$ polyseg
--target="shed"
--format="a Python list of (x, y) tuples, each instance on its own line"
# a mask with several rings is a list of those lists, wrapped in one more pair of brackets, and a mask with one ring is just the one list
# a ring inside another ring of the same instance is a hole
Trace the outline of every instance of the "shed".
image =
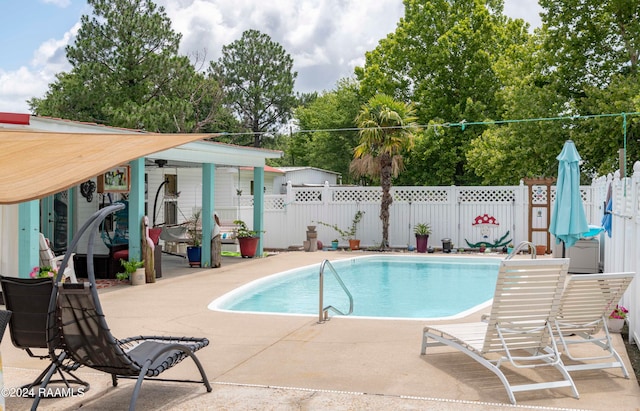
[(318, 185), (324, 185), (326, 181), (331, 185), (337, 185), (342, 183), (341, 173), (308, 166), (302, 167), (278, 167), (285, 175), (274, 178), (274, 186), (280, 186), (280, 193), (284, 194), (286, 190), (286, 184), (290, 181), (293, 186)]

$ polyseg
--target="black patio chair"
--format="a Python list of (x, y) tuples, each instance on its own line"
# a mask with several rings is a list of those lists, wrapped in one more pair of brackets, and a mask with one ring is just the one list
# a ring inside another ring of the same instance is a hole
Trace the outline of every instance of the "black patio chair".
[(0, 342), (2, 341), (5, 331), (9, 321), (12, 314), (12, 312), (8, 310), (0, 310)]
[[(49, 384), (64, 384), (63, 389), (46, 389), (43, 393), (43, 397), (61, 397), (71, 395), (81, 387), (85, 393), (89, 388), (89, 383), (82, 380), (72, 373), (81, 365), (72, 361), (58, 361), (60, 351), (56, 351), (55, 357), (51, 357), (50, 351), (44, 351), (40, 354), (35, 354), (34, 350), (50, 348), (47, 338), (47, 320), (49, 303), (53, 289), (53, 281), (48, 278), (21, 278), (0, 276), (0, 284), (2, 289), (6, 308), (13, 313), (9, 320), (9, 329), (12, 342), (16, 348), (24, 349), (30, 357), (49, 361), (48, 365), (35, 380), (21, 387), (21, 392), (32, 393), (41, 385), (44, 389)], [(50, 372), (56, 372), (59, 378), (54, 380), (48, 379), (48, 384), (42, 385), (44, 377)]]
[[(70, 247), (71, 252), (77, 247), (77, 243), (85, 232), (89, 233), (87, 256), (88, 282), (73, 284), (60, 282), (60, 274), (55, 283), (49, 306), (48, 338), (52, 341), (59, 341), (59, 346), (63, 351), (63, 358), (69, 358), (84, 366), (111, 374), (113, 386), (117, 386), (117, 378), (132, 378), (137, 379), (132, 395), (129, 409), (134, 410), (141, 386), (143, 381), (149, 379), (157, 381), (203, 383), (209, 393), (212, 389), (201, 364), (194, 352), (208, 345), (209, 341), (205, 338), (154, 336), (137, 336), (120, 340), (115, 338), (111, 333), (102, 310), (95, 285), (95, 278), (93, 264), (93, 234), (103, 219), (109, 214), (123, 207), (120, 203), (104, 208), (93, 215), (78, 232)], [(201, 380), (181, 380), (156, 378), (161, 374), (188, 357), (192, 359), (200, 372)], [(36, 394), (32, 410), (37, 407), (39, 398)], [(55, 347), (50, 345), (51, 355), (55, 355)], [(43, 383), (47, 382), (47, 375)]]

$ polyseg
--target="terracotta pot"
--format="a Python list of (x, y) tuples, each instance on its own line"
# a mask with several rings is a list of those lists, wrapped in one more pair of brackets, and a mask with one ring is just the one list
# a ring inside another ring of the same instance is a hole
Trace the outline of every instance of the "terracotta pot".
[(544, 255), (546, 252), (546, 245), (536, 245), (536, 255)]
[(359, 250), (360, 248), (359, 243), (360, 245), (360, 240), (352, 239), (349, 240), (349, 245), (351, 250)]
[(259, 240), (259, 237), (246, 237), (238, 239), (240, 248), (240, 253), (242, 257), (253, 258), (256, 253)]

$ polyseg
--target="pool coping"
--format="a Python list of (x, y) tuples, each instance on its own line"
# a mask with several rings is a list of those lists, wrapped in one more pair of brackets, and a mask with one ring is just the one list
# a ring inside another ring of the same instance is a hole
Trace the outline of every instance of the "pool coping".
[[(318, 273), (323, 262), (319, 262), (263, 276), (240, 286), (216, 298), (208, 305), (208, 309), (214, 311), (243, 314), (266, 315), (300, 316), (310, 318), (318, 318), (320, 313), (298, 313), (275, 311), (258, 311), (245, 309), (241, 310), (237, 309), (223, 308), (239, 297), (245, 296), (249, 292), (256, 290), (261, 291), (264, 284), (282, 279), (295, 274), (299, 270), (313, 270), (312, 275), (318, 270)], [(469, 260), (463, 256), (459, 256), (447, 254), (431, 256), (427, 258), (425, 254), (407, 253), (364, 254), (360, 255), (352, 253), (353, 255), (333, 260), (331, 264), (344, 273), (345, 267), (337, 267), (342, 264), (351, 264), (356, 260), (366, 261), (377, 260), (381, 262), (393, 262), (392, 258), (414, 261), (423, 260), (438, 260), (434, 262), (449, 262), (453, 260)], [(347, 319), (363, 319), (395, 320), (402, 321), (406, 320), (433, 321), (450, 321), (466, 317), (477, 311), (489, 309), (493, 300), (489, 299), (454, 314), (446, 316), (428, 317), (393, 317), (358, 315), (342, 315), (332, 312), (328, 313), (332, 316)], [(496, 265), (496, 275), (498, 270), (499, 262), (503, 259), (497, 256), (488, 257), (484, 255), (476, 258)]]

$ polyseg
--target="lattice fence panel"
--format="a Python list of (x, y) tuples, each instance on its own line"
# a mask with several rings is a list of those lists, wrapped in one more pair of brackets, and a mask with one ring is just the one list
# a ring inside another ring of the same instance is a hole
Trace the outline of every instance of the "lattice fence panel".
[(265, 196), (264, 204), (265, 210), (281, 210), (285, 208), (285, 197), (283, 196)]
[(404, 189), (401, 188), (397, 189), (393, 189), (393, 195), (394, 201), (409, 202), (414, 202), (418, 203), (422, 202), (429, 203), (445, 203), (449, 201), (449, 190), (443, 189), (432, 189), (412, 188)]
[[(588, 203), (589, 203), (591, 190), (590, 186), (581, 186), (580, 189), (580, 195), (583, 202)], [(557, 193), (557, 187), (552, 185), (551, 190), (552, 203), (555, 202)]]
[(459, 188), (457, 191), (458, 201), (462, 203), (498, 203), (513, 202), (516, 197), (516, 192), (512, 189), (501, 188), (479, 189), (473, 189)]
[(297, 189), (294, 191), (295, 195), (295, 201), (299, 203), (313, 203), (322, 201), (322, 189)]
[(242, 207), (253, 207), (254, 203), (253, 198), (253, 196), (240, 196), (239, 199), (239, 205)]
[(382, 195), (382, 191), (378, 186), (377, 188), (355, 189), (339, 189), (333, 190), (332, 197), (332, 201), (336, 203), (371, 202), (380, 202)]
[(538, 204), (546, 204), (547, 202), (548, 194), (546, 188), (546, 186), (542, 185), (532, 185), (532, 193), (531, 191), (530, 196), (531, 203), (535, 205)]

